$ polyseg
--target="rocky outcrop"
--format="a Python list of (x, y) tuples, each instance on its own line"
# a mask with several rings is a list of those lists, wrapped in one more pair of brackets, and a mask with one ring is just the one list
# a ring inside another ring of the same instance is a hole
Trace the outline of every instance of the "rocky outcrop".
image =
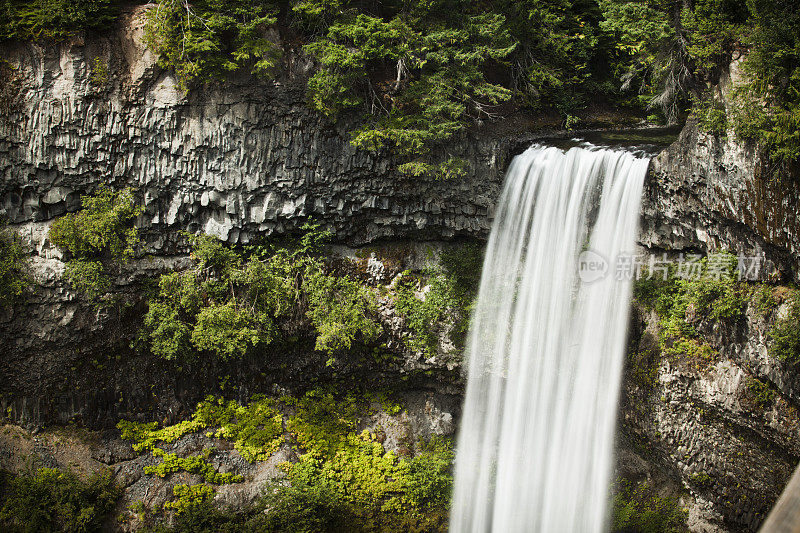
[(682, 485), (696, 519), (702, 522), (694, 531), (755, 531), (766, 517), (800, 459), (800, 424), (792, 376), (797, 372), (793, 365), (776, 360), (767, 353), (767, 334), (780, 309), (763, 314), (751, 303), (743, 317), (733, 320), (699, 320), (693, 325), (714, 350), (710, 358), (691, 354), (662, 354), (656, 339), (659, 334), (658, 317), (652, 312), (636, 306), (631, 329), (632, 335), (620, 414), (625, 449), (644, 459), (646, 465), (660, 465), (659, 474)]
[[(640, 242), (643, 246), (658, 250), (691, 250), (702, 252), (724, 249), (734, 253), (764, 258), (761, 279), (800, 281), (800, 179), (768, 160), (758, 146), (738, 139), (730, 126), (724, 135), (703, 132), (692, 119), (683, 129), (678, 140), (654, 159), (643, 199)], [(731, 67), (731, 75), (724, 78), (719, 87), (722, 100), (730, 113), (732, 105), (730, 92), (741, 77), (735, 62)]]

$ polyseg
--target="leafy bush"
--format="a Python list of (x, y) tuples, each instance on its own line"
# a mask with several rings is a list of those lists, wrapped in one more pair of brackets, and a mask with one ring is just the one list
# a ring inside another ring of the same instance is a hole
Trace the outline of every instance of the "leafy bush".
[(93, 300), (99, 299), (103, 295), (107, 293), (110, 287), (111, 283), (104, 266), (102, 262), (88, 260), (74, 259), (67, 262), (65, 267), (64, 278), (68, 280), (77, 291), (85, 295), (88, 299)]
[(658, 272), (649, 280), (646, 273), (634, 283), (634, 297), (645, 306), (653, 309), (659, 314), (660, 336), (659, 340), (662, 349), (667, 355), (684, 358), (698, 368), (705, 366), (718, 358), (717, 352), (709, 345), (699, 338), (694, 327), (695, 322), (702, 320), (736, 320), (743, 316), (746, 300), (751, 292), (745, 284), (736, 281), (733, 274), (736, 266), (736, 258), (730, 254), (720, 253), (697, 262), (697, 266), (701, 267), (702, 276), (697, 279), (690, 277), (679, 278), (675, 269), (671, 269), (668, 279), (659, 278)]
[(800, 296), (796, 292), (789, 298), (789, 307), (787, 315), (776, 322), (769, 334), (771, 339), (770, 352), (772, 356), (780, 360), (792, 363), (797, 362), (800, 358)]
[(194, 267), (188, 271), (163, 274), (159, 280), (159, 292), (151, 300), (144, 318), (142, 335), (153, 354), (168, 360), (190, 360), (194, 349), (208, 351), (223, 359), (244, 357), (258, 346), (268, 344), (275, 340), (277, 333), (276, 319), (289, 311), (296, 295), (291, 275), (287, 271), (287, 265), (279, 257), (274, 261), (260, 261), (253, 258), (243, 266), (241, 256), (213, 237), (203, 236), (192, 238)]
[(107, 292), (110, 283), (107, 276), (107, 268), (110, 264), (129, 261), (133, 258), (138, 240), (138, 232), (134, 224), (136, 217), (143, 211), (143, 207), (137, 207), (132, 192), (128, 189), (117, 192), (107, 189), (101, 189), (95, 196), (82, 196), (82, 207), (79, 212), (66, 214), (54, 221), (49, 230), (49, 237), (52, 242), (67, 254), (68, 258), (65, 276), (75, 288), (90, 298), (95, 299)]
[(210, 352), (224, 359), (246, 357), (259, 348), (279, 340), (282, 332), (281, 319), (291, 316), (306, 315), (317, 333), (316, 348), (330, 356), (329, 363), (337, 352), (351, 348), (355, 342), (367, 346), (377, 339), (381, 330), (374, 318), (376, 314), (376, 302), (370, 290), (351, 279), (326, 273), (324, 264), (312, 256), (328, 235), (309, 225), (305, 234), (291, 247), (273, 247), (267, 244), (250, 246), (244, 249), (250, 260), (244, 262), (242, 256), (213, 237), (201, 236), (193, 238), (192, 258), (195, 264), (190, 270), (162, 275), (159, 281), (159, 292), (150, 300), (141, 337), (154, 354), (169, 360), (192, 360), (195, 350)]
[[(452, 249), (443, 251), (441, 255), (441, 268), (429, 271), (425, 279), (417, 281), (409, 272), (404, 273), (397, 284), (395, 294), (395, 304), (397, 309), (406, 319), (407, 326), (415, 333), (409, 344), (413, 349), (435, 354), (438, 350), (439, 336), (442, 328), (449, 323), (449, 336), (456, 344), (461, 344), (468, 329), (470, 312), (479, 288), (483, 254), (482, 247), (476, 244), (463, 244)], [(418, 286), (427, 281), (429, 289), (422, 298), (417, 298)]]
[[(352, 133), (354, 146), (374, 150), (390, 147), (402, 155), (415, 156), (426, 153), (431, 144), (441, 141), (464, 129), (470, 119), (489, 116), (491, 107), (509, 99), (512, 92), (501, 86), (487, 81), (483, 71), (487, 63), (505, 58), (515, 47), (504, 25), (504, 15), (494, 13), (467, 14), (440, 22), (437, 11), (418, 5), (419, 14), (385, 17), (359, 14), (353, 18), (345, 18), (329, 26), (326, 37), (306, 45), (306, 50), (320, 61), (321, 67), (309, 81), (309, 95), (313, 106), (325, 115), (334, 117), (346, 110), (366, 106), (367, 121)], [(371, 78), (373, 71), (395, 68), (395, 81), (378, 88)]]
[(344, 503), (339, 495), (322, 479), (315, 479), (306, 484), (298, 482), (290, 485), (275, 485), (267, 488), (264, 503), (268, 511), (263, 524), (265, 531), (279, 533), (349, 532), (355, 530), (354, 526), (355, 518), (351, 509)]
[(454, 295), (454, 285), (452, 279), (442, 274), (435, 275), (429, 279), (429, 289), (424, 295), (424, 299), (416, 298), (417, 280), (406, 272), (402, 279), (397, 283), (395, 303), (397, 309), (406, 319), (407, 326), (414, 332), (414, 337), (409, 340), (409, 344), (413, 349), (422, 351), (432, 355), (438, 353), (439, 337), (439, 332), (443, 323), (452, 315), (459, 312), (461, 302)]
[(354, 340), (366, 344), (373, 342), (380, 333), (380, 328), (373, 318), (377, 311), (375, 299), (368, 289), (347, 277), (335, 277), (326, 274), (319, 269), (314, 269), (306, 276), (304, 285), (309, 297), (309, 316), (318, 333), (315, 346), (317, 350), (323, 351), (331, 355), (351, 348)]
[(204, 484), (189, 485), (185, 484), (179, 484), (173, 487), (173, 496), (178, 499), (164, 503), (164, 509), (173, 509), (177, 515), (182, 515), (196, 509), (208, 506), (213, 500), (214, 494), (214, 490), (211, 486)]
[(240, 358), (246, 355), (248, 351), (262, 343), (268, 344), (274, 337), (271, 320), (264, 314), (254, 313), (249, 309), (237, 307), (235, 301), (230, 301), (225, 304), (205, 307), (198, 313), (195, 326), (191, 335), (191, 343), (199, 349), (215, 353), (223, 359)]
[(772, 406), (776, 398), (776, 394), (769, 384), (756, 378), (748, 378), (745, 385), (746, 387), (747, 395), (754, 405), (761, 409), (767, 409)]
[(26, 472), (11, 480), (6, 490), (5, 499), (0, 514), (0, 524), (8, 530), (29, 532), (50, 531), (82, 532), (100, 530), (106, 516), (113, 508), (122, 491), (114, 484), (110, 471), (104, 471), (94, 474), (86, 480), (81, 479), (71, 471), (52, 468), (42, 468)]
[(26, 258), (19, 236), (7, 230), (0, 223), (0, 308), (13, 304), (27, 289), (31, 282), (31, 277), (28, 271)]
[(408, 497), (415, 508), (428, 511), (445, 510), (449, 507), (453, 483), (452, 470), (454, 455), (451, 441), (438, 437), (433, 437), (429, 442), (421, 442), (419, 453), (409, 461), (409, 472), (410, 480), (408, 488)]

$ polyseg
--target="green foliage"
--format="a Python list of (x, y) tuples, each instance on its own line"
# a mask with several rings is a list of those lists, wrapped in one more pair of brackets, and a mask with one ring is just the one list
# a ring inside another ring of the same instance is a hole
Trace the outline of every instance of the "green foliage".
[(77, 258), (108, 257), (123, 261), (132, 259), (138, 242), (138, 233), (132, 222), (144, 209), (136, 206), (133, 194), (129, 189), (117, 192), (103, 188), (95, 196), (82, 196), (82, 207), (79, 212), (66, 214), (55, 221), (50, 228), (49, 235), (52, 242), (62, 250)]
[(426, 510), (447, 508), (451, 482), (449, 470), (453, 454), (448, 442), (436, 441), (426, 448), (417, 459), (407, 460), (385, 450), (375, 436), (365, 431), (360, 433), (355, 432), (358, 402), (351, 397), (337, 398), (331, 393), (313, 391), (293, 402), (296, 412), (287, 422), (287, 429), (295, 435), (299, 445), (304, 452), (297, 463), (286, 465), (288, 479), (292, 485), (302, 487), (315, 486), (322, 483), (340, 499), (362, 514), (418, 515)]
[(738, 100), (733, 118), (737, 134), (745, 138), (753, 138), (761, 141), (767, 146), (772, 157), (781, 161), (796, 161), (800, 155), (800, 15), (795, 7), (789, 3), (766, 0), (748, 0), (746, 4), (750, 15), (745, 40), (750, 50), (743, 65), (748, 78), (746, 84), (738, 90), (736, 95)]
[(675, 269), (671, 270), (668, 279), (659, 278), (657, 273), (651, 278), (645, 273), (634, 285), (634, 297), (645, 306), (654, 309), (659, 315), (661, 347), (666, 355), (687, 359), (698, 367), (707, 365), (719, 357), (714, 349), (699, 338), (693, 324), (701, 320), (738, 320), (744, 313), (746, 298), (751, 294), (745, 284), (736, 281), (733, 274), (736, 266), (736, 258), (730, 254), (719, 253), (697, 262), (703, 274), (697, 279), (687, 276), (679, 278)]
[[(334, 117), (349, 109), (365, 107), (366, 122), (353, 132), (353, 145), (372, 150), (388, 147), (403, 155), (414, 156), (426, 153), (432, 144), (446, 139), (465, 128), (470, 120), (489, 116), (491, 107), (511, 98), (510, 90), (487, 81), (484, 73), (487, 63), (504, 59), (515, 47), (505, 27), (505, 16), (495, 13), (466, 14), (456, 18), (448, 18), (435, 11), (435, 6), (415, 3), (411, 13), (399, 13), (392, 16), (372, 16), (361, 13), (354, 17), (345, 16), (328, 28), (326, 36), (307, 45), (306, 50), (320, 61), (321, 67), (309, 81), (309, 94), (312, 105), (326, 116)], [(374, 71), (394, 69), (393, 81), (372, 79)], [(406, 166), (406, 171), (420, 172), (419, 164), (414, 168)]]
[(212, 353), (223, 359), (246, 357), (281, 338), (281, 320), (308, 305), (302, 314), (308, 317), (317, 334), (316, 348), (329, 355), (332, 364), (334, 354), (351, 348), (354, 344), (369, 345), (377, 339), (382, 330), (374, 319), (376, 312), (376, 301), (371, 291), (350, 278), (326, 273), (323, 263), (313, 256), (330, 235), (314, 225), (305, 225), (306, 232), (293, 246), (277, 247), (265, 244), (246, 247), (244, 251), (250, 259), (245, 262), (241, 255), (210, 236), (201, 236), (192, 238), (194, 267), (190, 270), (162, 275), (159, 281), (159, 292), (150, 300), (141, 337), (153, 353), (165, 359), (183, 361), (191, 360), (196, 349)]
[[(440, 332), (447, 323), (450, 327), (449, 337), (458, 344), (462, 341), (468, 329), (468, 322), (471, 308), (477, 295), (482, 264), (482, 248), (476, 244), (463, 244), (448, 250), (444, 250), (441, 255), (441, 269), (429, 272), (426, 279), (418, 280), (408, 272), (403, 273), (397, 283), (395, 290), (395, 306), (399, 313), (405, 317), (407, 325), (415, 335), (409, 341), (409, 347), (434, 355), (438, 350)], [(428, 289), (421, 298), (417, 297), (423, 283), (427, 283)]]
[(244, 357), (250, 349), (255, 347), (262, 343), (268, 344), (274, 337), (272, 330), (272, 323), (267, 315), (252, 313), (249, 308), (238, 308), (235, 301), (230, 301), (225, 304), (205, 307), (199, 312), (196, 318), (196, 323), (191, 335), (191, 343), (199, 349), (215, 353), (223, 359), (240, 358)]
[(310, 271), (306, 277), (304, 286), (307, 291), (309, 300), (309, 316), (318, 333), (316, 341), (316, 349), (331, 355), (351, 348), (353, 342), (357, 340), (365, 344), (373, 342), (380, 333), (380, 328), (373, 318), (377, 312), (377, 306), (374, 297), (369, 290), (347, 277), (336, 277), (325, 274), (319, 268)]
[(794, 363), (800, 360), (800, 296), (796, 291), (789, 297), (788, 306), (788, 311), (786, 316), (778, 319), (769, 334), (771, 340), (771, 344), (769, 348), (770, 354), (777, 359), (791, 363)]
[(428, 511), (447, 509), (449, 505), (453, 481), (451, 469), (454, 459), (454, 455), (451, 442), (440, 437), (434, 437), (428, 442), (420, 442), (420, 452), (409, 461), (409, 472), (410, 480), (408, 488), (408, 497), (412, 505), (417, 509)]
[(355, 518), (351, 509), (344, 503), (339, 495), (323, 479), (313, 479), (306, 483), (297, 482), (290, 485), (276, 485), (267, 488), (265, 503), (269, 511), (264, 520), (264, 528), (266, 532), (285, 533), (315, 533), (323, 531), (354, 531)]
[(49, 230), (49, 239), (69, 256), (65, 276), (75, 288), (91, 299), (96, 299), (106, 293), (110, 285), (106, 270), (110, 264), (129, 261), (134, 257), (135, 248), (138, 243), (138, 232), (134, 224), (136, 217), (143, 211), (143, 207), (137, 207), (132, 192), (128, 189), (116, 192), (103, 187), (95, 196), (82, 196), (82, 209), (75, 213), (69, 213), (54, 221)]
[(101, 88), (105, 87), (109, 82), (109, 72), (107, 64), (99, 57), (95, 57), (92, 62), (92, 65), (90, 78), (90, 82), (94, 87)]
[(246, 461), (251, 462), (266, 460), (283, 444), (283, 420), (281, 414), (276, 410), (274, 400), (256, 395), (247, 405), (241, 405), (234, 401), (225, 402), (221, 399), (208, 398), (197, 407), (196, 419), (202, 421), (208, 426), (219, 426), (211, 435), (234, 443), (235, 448)]
[(584, 107), (591, 100), (596, 100), (598, 95), (613, 96), (615, 91), (607, 79), (610, 47), (601, 25), (602, 15), (597, 2), (590, 0), (502, 0), (494, 3), (495, 9), (503, 14), (512, 39), (517, 45), (509, 57), (513, 82), (511, 86), (519, 99), (534, 108), (553, 107), (565, 117), (568, 130), (575, 122), (574, 113)]
[(12, 305), (27, 289), (30, 285), (32, 280), (28, 270), (26, 257), (18, 234), (5, 229), (0, 223), (0, 308)]
[(205, 450), (203, 454), (199, 456), (180, 457), (176, 454), (166, 452), (159, 448), (155, 448), (151, 451), (153, 456), (162, 458), (162, 462), (156, 465), (151, 465), (145, 466), (143, 470), (145, 474), (150, 474), (163, 478), (173, 473), (183, 471), (200, 475), (207, 483), (218, 484), (226, 484), (239, 482), (243, 481), (243, 476), (229, 472), (225, 473), (217, 472), (207, 460), (210, 450)]
[(776, 308), (778, 304), (771, 286), (766, 284), (754, 284), (751, 288), (751, 292), (750, 301), (752, 306), (757, 310), (760, 315), (765, 316), (772, 312)]
[(701, 487), (706, 487), (710, 486), (713, 480), (709, 474), (705, 472), (698, 472), (689, 476), (691, 482)]
[(217, 0), (201, 0), (190, 4), (184, 0), (158, 0), (148, 12), (145, 27), (145, 41), (159, 56), (159, 64), (174, 71), (182, 88), (186, 90), (193, 80), (222, 79), (231, 72), (246, 69), (254, 73), (264, 74), (277, 65), (278, 49), (266, 36), (266, 30), (276, 22), (277, 3), (248, 0), (221, 1)]
[(175, 511), (176, 515), (182, 515), (197, 509), (201, 509), (207, 507), (213, 500), (214, 494), (214, 490), (211, 486), (204, 484), (189, 485), (185, 484), (180, 484), (173, 487), (173, 496), (178, 499), (164, 503), (164, 509), (171, 509)]
[[(234, 473), (220, 474), (207, 462), (212, 450), (206, 448), (199, 456), (179, 457), (160, 448), (160, 443), (170, 443), (187, 434), (206, 430), (205, 434), (232, 442), (248, 461), (267, 460), (283, 442), (290, 444), (299, 457), (297, 462), (281, 465), (287, 474), (287, 483), (268, 485), (265, 497), (249, 515), (229, 515), (210, 506), (214, 488), (202, 485), (176, 487), (174, 493), (177, 499), (164, 506), (177, 512), (175, 530), (180, 531), (410, 531), (439, 531), (448, 506), (452, 482), (452, 445), (449, 440), (437, 438), (419, 444), (417, 456), (409, 459), (385, 451), (377, 435), (358, 431), (360, 413), (368, 412), (369, 398), (336, 395), (330, 391), (313, 390), (300, 397), (284, 397), (280, 403), (268, 398), (255, 396), (245, 405), (210, 397), (199, 404), (190, 420), (159, 429), (157, 424), (121, 421), (118, 425), (123, 438), (134, 441), (134, 450), (149, 450), (163, 462), (145, 467), (145, 473), (164, 477), (181, 470), (201, 475), (210, 485), (241, 481)], [(290, 416), (286, 417), (278, 410), (280, 404)], [(284, 441), (284, 433), (293, 437)]]
[(168, 360), (187, 360), (192, 358), (194, 350), (205, 350), (223, 359), (244, 357), (257, 347), (271, 343), (278, 335), (275, 320), (287, 312), (296, 296), (291, 273), (282, 257), (266, 261), (260, 261), (254, 258), (243, 264), (241, 256), (213, 237), (203, 235), (192, 238), (194, 267), (188, 271), (165, 274), (160, 277), (158, 294), (150, 300), (148, 310), (144, 317), (142, 334), (153, 354)]
[(112, 510), (121, 493), (120, 489), (115, 485), (109, 471), (104, 471), (94, 474), (84, 481), (71, 471), (52, 468), (42, 468), (35, 471), (28, 471), (11, 480), (6, 490), (4, 502), (0, 511), (0, 526), (7, 531), (33, 532), (48, 531), (82, 532), (100, 530), (107, 514)]
[(144, 423), (122, 420), (117, 425), (123, 439), (134, 441), (133, 448), (137, 451), (151, 451), (155, 454), (159, 441), (167, 444), (175, 441), (185, 435), (198, 432), (207, 428), (217, 428), (206, 435), (230, 441), (243, 458), (250, 462), (265, 460), (275, 452), (283, 442), (283, 422), (273, 400), (255, 395), (248, 404), (244, 406), (232, 400), (228, 401), (210, 396), (199, 404), (189, 420), (159, 429), (156, 422)]
[(398, 165), (398, 171), (408, 176), (417, 177), (429, 177), (446, 180), (459, 178), (465, 176), (469, 167), (469, 162), (463, 159), (451, 157), (440, 164), (432, 164), (420, 160), (416, 160)]
[(692, 112), (697, 120), (700, 130), (709, 133), (717, 135), (724, 135), (726, 131), (728, 123), (726, 110), (723, 102), (718, 101), (711, 97), (706, 98), (692, 98), (693, 103)]
[(645, 482), (634, 484), (624, 480), (618, 480), (615, 487), (612, 514), (612, 532), (619, 533), (633, 531), (641, 533), (679, 533), (688, 532), (687, 521), (688, 513), (681, 509), (677, 497), (661, 497)]
[(111, 285), (111, 283), (103, 263), (100, 261), (73, 259), (66, 263), (64, 276), (76, 290), (91, 300), (95, 300), (107, 293)]
[[(461, 302), (456, 296), (453, 280), (444, 274), (437, 274), (429, 279), (428, 291), (424, 294), (422, 299), (417, 297), (418, 287), (418, 282), (409, 272), (405, 272), (396, 285), (395, 302), (396, 309), (405, 317), (407, 326), (414, 332), (414, 336), (409, 341), (409, 347), (432, 355), (438, 352), (440, 326), (453, 315), (461, 311)], [(462, 328), (466, 327), (460, 315), (453, 320)]]
[(119, 4), (111, 0), (83, 0), (79, 1), (63, 0), (5, 0), (0, 6), (0, 40), (9, 39), (36, 39), (43, 38), (64, 39), (84, 30), (99, 30), (107, 27), (119, 15)]
[(771, 388), (769, 384), (756, 378), (748, 378), (745, 385), (747, 391), (747, 395), (754, 405), (763, 410), (771, 407), (775, 401), (776, 395), (775, 391)]

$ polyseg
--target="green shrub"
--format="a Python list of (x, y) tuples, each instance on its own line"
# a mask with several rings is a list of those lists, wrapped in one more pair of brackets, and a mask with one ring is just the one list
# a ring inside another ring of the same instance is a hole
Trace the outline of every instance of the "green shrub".
[(745, 385), (746, 387), (747, 395), (754, 405), (761, 409), (767, 409), (772, 406), (776, 398), (776, 393), (769, 384), (756, 378), (748, 378)]
[(66, 263), (64, 277), (79, 292), (91, 300), (95, 300), (107, 293), (111, 285), (111, 281), (102, 262), (96, 261), (77, 259), (72, 259)]
[(211, 486), (204, 484), (189, 485), (185, 484), (179, 484), (173, 487), (173, 495), (176, 499), (165, 503), (163, 508), (174, 510), (176, 515), (182, 515), (197, 509), (206, 507), (213, 501), (214, 495), (214, 490)]
[(241, 405), (235, 401), (208, 396), (204, 401), (200, 402), (189, 420), (159, 429), (157, 422), (143, 423), (123, 420), (116, 424), (121, 433), (121, 438), (133, 441), (133, 448), (137, 451), (152, 451), (155, 456), (158, 443), (162, 442), (166, 444), (173, 442), (187, 434), (201, 431), (207, 428), (217, 428), (206, 434), (232, 442), (243, 458), (250, 462), (265, 460), (274, 453), (283, 442), (283, 422), (282, 417), (275, 407), (275, 402), (268, 398), (255, 395), (247, 405)]
[(138, 242), (138, 233), (133, 224), (137, 216), (143, 212), (143, 208), (136, 206), (132, 191), (128, 189), (116, 192), (103, 187), (95, 196), (82, 196), (82, 206), (80, 211), (67, 214), (54, 221), (49, 231), (50, 240), (63, 251), (77, 258), (112, 258), (116, 260), (125, 261), (132, 259)]
[(304, 281), (304, 287), (307, 292), (309, 301), (309, 316), (317, 331), (316, 349), (327, 353), (332, 356), (338, 352), (350, 349), (355, 341), (368, 345), (377, 338), (381, 331), (379, 326), (373, 318), (377, 313), (377, 305), (374, 297), (368, 289), (347, 277), (336, 277), (325, 274), (321, 269), (317, 268), (308, 272)]
[(128, 189), (117, 192), (103, 188), (95, 196), (82, 196), (82, 207), (80, 211), (67, 214), (55, 220), (49, 230), (49, 239), (64, 252), (68, 258), (65, 276), (75, 288), (91, 299), (96, 299), (106, 293), (110, 285), (107, 275), (107, 267), (112, 264), (127, 262), (133, 258), (138, 240), (138, 231), (134, 224), (136, 218), (144, 209), (136, 206), (132, 192)]
[(223, 473), (217, 472), (214, 468), (207, 460), (211, 450), (206, 450), (199, 456), (195, 456), (181, 457), (176, 454), (166, 452), (159, 448), (155, 448), (151, 451), (153, 456), (162, 458), (162, 462), (155, 465), (151, 465), (145, 466), (143, 470), (145, 474), (155, 475), (162, 478), (166, 477), (174, 473), (183, 471), (200, 475), (207, 483), (216, 484), (225, 484), (241, 482), (244, 478), (240, 475), (229, 472)]
[(28, 288), (32, 281), (27, 264), (26, 256), (18, 235), (6, 229), (0, 223), (0, 308), (12, 305)]
[(284, 255), (261, 261), (253, 257), (244, 265), (241, 256), (213, 237), (202, 235), (192, 238), (194, 267), (186, 271), (164, 274), (159, 279), (159, 292), (150, 299), (140, 335), (153, 354), (168, 360), (188, 361), (193, 358), (195, 350), (204, 350), (224, 359), (245, 357), (257, 347), (269, 344), (277, 338), (278, 330), (276, 319), (289, 312), (298, 296), (294, 284), (294, 268), (286, 263)]
[(418, 516), (433, 509), (441, 509), (447, 505), (451, 483), (450, 471), (452, 452), (449, 442), (437, 440), (424, 448), (418, 458), (409, 460), (399, 457), (393, 452), (387, 452), (375, 436), (366, 432), (356, 433), (356, 415), (359, 403), (351, 397), (337, 397), (330, 393), (311, 391), (307, 395), (292, 402), (297, 411), (287, 422), (287, 430), (294, 434), (300, 447), (304, 452), (299, 458), (299, 462), (286, 466), (289, 483), (301, 487), (317, 485), (322, 482), (361, 515), (392, 517), (391, 522), (404, 514)]
[(104, 471), (94, 474), (84, 481), (71, 471), (52, 468), (42, 468), (34, 471), (29, 471), (11, 480), (6, 490), (5, 499), (0, 514), (0, 524), (8, 530), (29, 532), (52, 531), (79, 532), (100, 530), (107, 514), (112, 510), (122, 491), (114, 484), (110, 471)]
[(439, 337), (439, 329), (444, 322), (461, 309), (461, 301), (456, 297), (454, 284), (452, 279), (443, 274), (437, 274), (429, 279), (429, 289), (424, 295), (424, 300), (416, 297), (417, 280), (406, 272), (396, 286), (395, 304), (397, 309), (406, 319), (406, 323), (415, 335), (409, 341), (410, 348), (432, 355), (438, 353)]
[(800, 360), (800, 295), (796, 292), (791, 295), (788, 303), (789, 307), (787, 315), (776, 322), (770, 331), (769, 336), (771, 340), (770, 350), (770, 354), (777, 359), (791, 363), (794, 363)]
[(296, 482), (290, 485), (275, 485), (267, 487), (264, 503), (268, 511), (263, 523), (266, 532), (285, 533), (347, 532), (357, 530), (354, 523), (357, 519), (352, 511), (335, 491), (323, 479), (315, 479), (307, 483)]
[(426, 511), (445, 510), (449, 507), (453, 483), (452, 470), (454, 455), (451, 441), (438, 437), (433, 437), (429, 442), (421, 442), (419, 453), (409, 460), (409, 471), (410, 481), (408, 487), (408, 497), (414, 508)]
[[(415, 156), (426, 153), (432, 144), (446, 139), (465, 128), (472, 117), (486, 116), (488, 108), (510, 98), (511, 92), (502, 86), (487, 81), (483, 71), (487, 63), (504, 59), (515, 47), (505, 27), (505, 17), (497, 13), (466, 14), (439, 23), (436, 11), (419, 5), (418, 9), (428, 16), (412, 17), (401, 15), (390, 17), (373, 16), (362, 13), (352, 18), (345, 18), (329, 26), (326, 37), (306, 45), (306, 50), (320, 62), (321, 67), (308, 82), (310, 101), (317, 110), (330, 117), (365, 104), (376, 112), (368, 114), (366, 122), (352, 133), (354, 146), (372, 150), (390, 147), (400, 154)], [(389, 65), (397, 65), (397, 79), (390, 98), (382, 99), (377, 95), (369, 73)]]
[(191, 343), (200, 350), (210, 351), (225, 359), (244, 357), (251, 349), (262, 343), (267, 344), (273, 340), (275, 334), (272, 328), (272, 323), (266, 315), (252, 312), (249, 308), (239, 308), (233, 300), (223, 305), (212, 305), (204, 308), (198, 313), (196, 323), (191, 335)]

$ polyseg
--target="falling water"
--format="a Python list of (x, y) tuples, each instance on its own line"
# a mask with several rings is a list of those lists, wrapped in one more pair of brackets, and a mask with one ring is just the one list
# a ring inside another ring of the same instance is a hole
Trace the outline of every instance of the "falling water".
[(554, 532), (559, 533), (603, 531), (606, 527), (606, 506), (610, 481), (617, 400), (623, 362), (631, 283), (625, 268), (618, 271), (616, 260), (631, 256), (637, 229), (641, 191), (649, 160), (620, 151), (573, 148), (566, 153), (556, 148), (533, 147), (512, 160), (488, 245), (479, 295), (468, 342), (468, 384), (457, 449), (454, 497), (451, 513), (451, 532), (464, 533)]

